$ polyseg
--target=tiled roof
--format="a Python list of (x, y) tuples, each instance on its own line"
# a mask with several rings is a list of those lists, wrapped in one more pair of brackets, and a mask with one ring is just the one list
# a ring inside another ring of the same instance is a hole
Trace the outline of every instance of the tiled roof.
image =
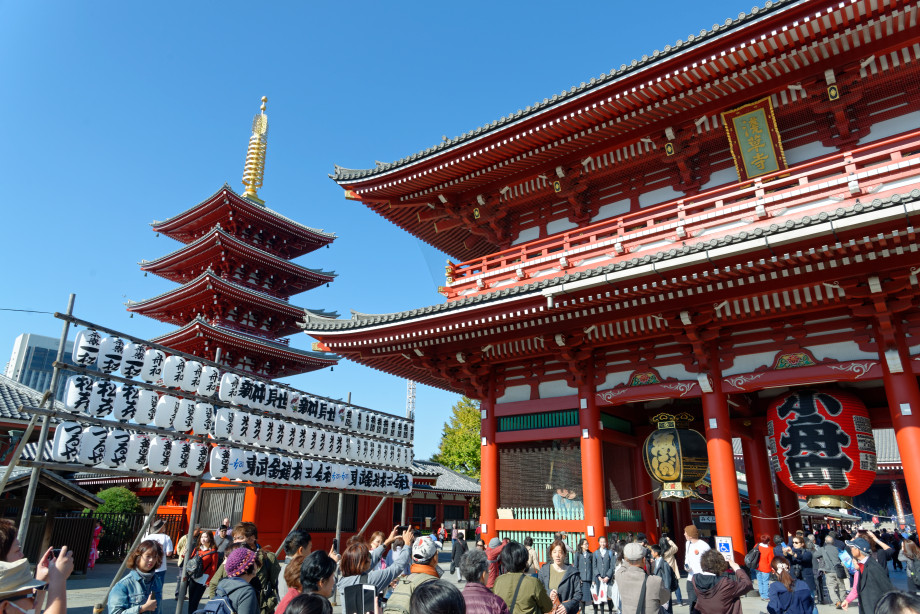
[(437, 154), (503, 128), (508, 125), (539, 114), (592, 90), (607, 86), (688, 50), (706, 43), (729, 32), (745, 26), (754, 21), (802, 2), (804, 0), (777, 0), (766, 2), (763, 8), (754, 6), (749, 14), (741, 12), (736, 19), (729, 18), (722, 24), (714, 24), (710, 30), (703, 29), (697, 34), (689, 34), (686, 40), (680, 39), (672, 45), (665, 45), (663, 50), (656, 49), (651, 55), (645, 55), (606, 73), (543, 100), (455, 138), (446, 140), (424, 150), (391, 163), (378, 162), (374, 168), (355, 170), (334, 165), (335, 172), (329, 176), (337, 182), (345, 182), (377, 175)]
[[(25, 405), (36, 406), (40, 404), (43, 395), (44, 394), (0, 374), (0, 419), (7, 419), (28, 421), (31, 415), (18, 412), (18, 408)], [(57, 400), (55, 404), (55, 409), (64, 409), (63, 404)]]
[[(51, 471), (44, 469), (40, 469), (40, 480), (49, 482), (58, 486), (54, 489), (58, 492), (62, 489), (69, 494), (65, 495), (73, 501), (81, 503), (93, 509), (105, 502), (92, 493), (79, 486), (73, 481), (66, 479)], [(7, 490), (26, 485), (17, 483), (30, 480), (31, 469), (15, 469), (7, 485)]]
[(308, 334), (312, 332), (351, 330), (412, 319), (455, 310), (474, 305), (503, 300), (511, 297), (538, 293), (547, 288), (685, 256), (767, 236), (771, 236), (873, 211), (902, 205), (907, 202), (920, 200), (920, 190), (916, 189), (906, 194), (896, 194), (884, 199), (876, 199), (866, 203), (856, 203), (850, 207), (844, 207), (814, 215), (806, 215), (798, 219), (742, 231), (710, 240), (641, 256), (600, 267), (566, 275), (545, 279), (529, 284), (509, 287), (487, 293), (478, 294), (444, 303), (395, 313), (374, 315), (354, 312), (351, 319), (345, 320), (317, 317), (308, 314), (303, 327)]
[(414, 476), (423, 477), (438, 476), (433, 486), (418, 484), (414, 485), (414, 489), (444, 491), (469, 494), (480, 494), (480, 483), (476, 480), (463, 475), (435, 462), (429, 461), (415, 460), (412, 472)]

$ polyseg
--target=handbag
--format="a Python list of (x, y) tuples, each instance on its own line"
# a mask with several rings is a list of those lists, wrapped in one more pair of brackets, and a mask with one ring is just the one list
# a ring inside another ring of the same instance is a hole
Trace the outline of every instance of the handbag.
[(845, 567), (840, 563), (836, 563), (834, 566), (834, 570), (835, 574), (838, 579), (843, 580), (847, 578), (848, 574)]
[(744, 562), (747, 567), (752, 570), (756, 570), (759, 563), (761, 554), (760, 553), (759, 547), (755, 545), (755, 547), (745, 555)]
[(619, 592), (619, 588), (615, 581), (611, 581), (607, 587), (607, 597), (608, 601), (612, 603), (613, 607), (619, 612), (622, 608), (622, 604)]

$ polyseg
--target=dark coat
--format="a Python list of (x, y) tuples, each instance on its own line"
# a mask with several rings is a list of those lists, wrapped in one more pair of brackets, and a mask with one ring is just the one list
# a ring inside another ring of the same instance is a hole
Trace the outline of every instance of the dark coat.
[(793, 592), (789, 592), (781, 582), (775, 581), (770, 584), (769, 593), (769, 602), (766, 607), (769, 614), (812, 614), (815, 607), (810, 588), (801, 580), (797, 580)]
[(605, 556), (602, 556), (600, 550), (593, 552), (594, 568), (594, 578), (604, 577), (609, 578), (608, 583), (614, 581), (614, 572), (616, 565), (614, 552), (607, 548)]
[(669, 593), (671, 592), (670, 588), (674, 574), (671, 568), (663, 557), (659, 557), (656, 561), (653, 561), (652, 565), (657, 567), (654, 570), (654, 575), (661, 577), (663, 587), (667, 588)]
[(744, 571), (739, 570), (733, 574), (727, 573), (717, 576), (706, 574), (694, 574), (692, 581), (695, 589), (697, 599), (695, 605), (696, 609), (702, 614), (742, 614), (742, 608), (740, 598), (753, 588), (752, 582)]
[(806, 549), (799, 549), (793, 548), (791, 553), (786, 557), (790, 562), (791, 566), (799, 565), (801, 569), (801, 579), (807, 584), (810, 590), (814, 593), (816, 589), (813, 565), (813, 557), (812, 552)]
[(573, 556), (575, 557), (574, 565), (578, 572), (582, 582), (581, 596), (580, 599), (585, 602), (592, 603), (593, 599), (590, 591), (590, 587), (595, 578), (594, 567), (594, 558), (593, 553), (588, 552), (586, 556), (583, 552), (579, 552)]
[(886, 572), (877, 561), (868, 556), (864, 561), (863, 571), (860, 573), (857, 588), (860, 614), (873, 614), (880, 599), (887, 592), (895, 590)]
[[(559, 600), (565, 608), (568, 614), (574, 614), (579, 611), (580, 607), (582, 586), (580, 575), (575, 567), (571, 565), (565, 565), (565, 572), (557, 590)], [(537, 577), (543, 584), (548, 594), (552, 592), (549, 587), (550, 577), (550, 570), (552, 567), (552, 562), (548, 562), (541, 567)]]

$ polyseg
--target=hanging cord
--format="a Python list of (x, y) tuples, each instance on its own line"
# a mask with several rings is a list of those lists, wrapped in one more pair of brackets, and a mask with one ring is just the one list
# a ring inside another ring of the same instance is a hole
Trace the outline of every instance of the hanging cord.
[(28, 313), (32, 313), (47, 314), (54, 315), (54, 313), (52, 312), (34, 310), (26, 309), (4, 308), (0, 308), (0, 311), (24, 312)]
[[(871, 517), (872, 516), (878, 515), (878, 514), (864, 510), (855, 506), (851, 502), (846, 502), (849, 507), (865, 514)], [(910, 516), (913, 516), (913, 513), (904, 514), (905, 519)]]
[(643, 498), (649, 495), (655, 494), (661, 490), (656, 488), (649, 492), (635, 497), (624, 499), (620, 499), (615, 501), (611, 501), (611, 503), (620, 503), (630, 501), (637, 499)]
[[(750, 517), (759, 519), (768, 520), (781, 520), (792, 516), (799, 513), (801, 511), (797, 510), (787, 515), (776, 517), (763, 517), (752, 514), (749, 514)], [(708, 500), (701, 496), (697, 495), (698, 498), (714, 505), (714, 502)]]

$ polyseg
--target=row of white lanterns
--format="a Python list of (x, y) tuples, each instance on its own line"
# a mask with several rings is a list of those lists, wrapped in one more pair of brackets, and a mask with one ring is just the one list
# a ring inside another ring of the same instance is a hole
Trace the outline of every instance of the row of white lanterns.
[(52, 457), (55, 462), (73, 463), (134, 471), (147, 471), (177, 475), (202, 476), (210, 461), (210, 477), (271, 484), (359, 490), (407, 495), (412, 490), (412, 477), (410, 473), (375, 468), (359, 467), (325, 461), (313, 461), (222, 445), (211, 446), (207, 443), (95, 426), (86, 426), (78, 422), (66, 421), (57, 425), (52, 443)]
[[(414, 426), (410, 421), (397, 417), (359, 409), (271, 384), (255, 378), (242, 377), (229, 372), (221, 374), (218, 368), (142, 345), (125, 341), (115, 336), (103, 337), (97, 330), (85, 329), (77, 333), (72, 356), (75, 363), (86, 367), (96, 364), (102, 373), (113, 373), (120, 370), (125, 378), (140, 377), (143, 381), (209, 398), (216, 394), (221, 401), (256, 410), (271, 412), (320, 424), (348, 428), (352, 433), (384, 437), (411, 444), (414, 437)], [(107, 411), (113, 392), (101, 384), (99, 388), (87, 391), (85, 385), (73, 393), (81, 395), (81, 403), (93, 403), (86, 408), (89, 413), (98, 417), (97, 411)]]

